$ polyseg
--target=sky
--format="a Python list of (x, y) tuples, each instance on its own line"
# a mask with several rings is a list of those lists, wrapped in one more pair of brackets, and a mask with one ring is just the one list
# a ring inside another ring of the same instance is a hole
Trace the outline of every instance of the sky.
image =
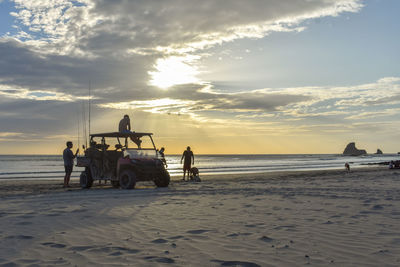
[(347, 143), (355, 141), (357, 147), (373, 154), (379, 148), (385, 153), (397, 153), (400, 149), (400, 2), (396, 0), (204, 0), (145, 0), (95, 0), (0, 0), (0, 154), (60, 154), (68, 139), (81, 146), (88, 128), (90, 87), (90, 133), (117, 131), (119, 121), (125, 113), (130, 116), (133, 129), (138, 132), (152, 132), (157, 146), (166, 148), (166, 154), (179, 154), (189, 145), (196, 154), (247, 154), (342, 153)]

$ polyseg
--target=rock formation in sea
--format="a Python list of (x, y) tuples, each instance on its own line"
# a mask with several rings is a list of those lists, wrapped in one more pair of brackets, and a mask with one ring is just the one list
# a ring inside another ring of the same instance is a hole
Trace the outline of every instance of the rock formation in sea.
[(358, 156), (367, 154), (366, 150), (362, 149), (357, 149), (354, 142), (350, 142), (346, 147), (343, 153), (343, 155), (354, 156)]
[(376, 154), (383, 154), (382, 149), (381, 151), (378, 147)]

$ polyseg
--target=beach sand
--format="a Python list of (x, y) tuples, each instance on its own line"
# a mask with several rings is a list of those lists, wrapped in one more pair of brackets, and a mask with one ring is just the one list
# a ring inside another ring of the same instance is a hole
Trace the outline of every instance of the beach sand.
[(400, 266), (400, 171), (375, 167), (366, 169), (357, 169), (349, 173), (342, 170), (201, 176), (203, 181), (199, 183), (173, 181), (168, 188), (155, 188), (151, 183), (140, 184), (138, 189), (132, 190), (113, 189), (109, 186), (95, 186), (89, 190), (81, 190), (74, 180), (70, 189), (62, 189), (62, 177), (57, 181), (0, 181), (0, 265), (13, 266), (201, 266)]

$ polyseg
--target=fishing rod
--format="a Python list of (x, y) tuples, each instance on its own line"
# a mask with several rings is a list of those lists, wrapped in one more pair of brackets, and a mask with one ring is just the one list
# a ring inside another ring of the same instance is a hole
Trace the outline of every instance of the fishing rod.
[(83, 125), (83, 129), (85, 140), (85, 145), (87, 149), (87, 138), (88, 140), (87, 136), (86, 121), (86, 115), (85, 104), (83, 100), (82, 103), (82, 108), (83, 114), (82, 112)]
[(78, 132), (77, 132), (78, 134), (77, 138), (78, 140), (78, 150), (80, 147), (80, 119), (79, 108), (77, 114), (78, 128), (77, 126)]
[(89, 106), (89, 110), (88, 117), (89, 115), (88, 124), (89, 135), (90, 137), (91, 129), (91, 82), (89, 79), (89, 102), (88, 100)]

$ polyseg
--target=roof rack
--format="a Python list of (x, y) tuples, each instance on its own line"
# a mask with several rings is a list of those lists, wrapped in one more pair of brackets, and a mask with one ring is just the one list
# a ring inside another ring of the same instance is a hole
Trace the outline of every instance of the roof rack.
[(112, 132), (108, 133), (98, 133), (89, 135), (93, 138), (94, 137), (112, 137), (119, 138), (117, 137), (124, 138), (135, 137), (139, 138), (143, 136), (150, 136), (154, 134), (152, 133), (134, 132), (129, 133), (115, 132)]

